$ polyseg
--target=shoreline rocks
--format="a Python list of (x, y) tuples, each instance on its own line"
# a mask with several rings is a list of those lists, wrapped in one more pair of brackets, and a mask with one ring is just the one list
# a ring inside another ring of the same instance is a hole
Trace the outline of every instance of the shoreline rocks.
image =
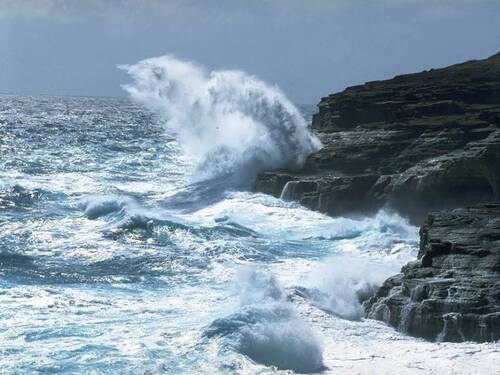
[(421, 243), (417, 261), (412, 262), (403, 267), (401, 273), (386, 280), (375, 295), (363, 303), (365, 317), (381, 320), (403, 332), (430, 340), (459, 342), (464, 341), (495, 341), (500, 339), (500, 205), (491, 204), (430, 214), (420, 231)]
[(301, 171), (268, 171), (257, 176), (254, 186), (255, 190), (279, 197), (288, 181), (296, 181), (296, 187), (287, 193), (288, 199), (295, 200), (308, 207), (331, 215), (371, 213), (383, 207), (391, 208), (408, 217), (415, 224), (420, 224), (431, 211), (489, 202), (499, 201), (500, 191), (500, 53), (484, 60), (472, 61), (440, 69), (395, 77), (391, 80), (371, 82), (353, 87), (321, 99), (311, 125), (323, 143), (324, 148), (309, 156)]
[(364, 302), (365, 317), (384, 321), (396, 328), (411, 335), (439, 341), (494, 341), (500, 339), (500, 53), (487, 59), (467, 62), (440, 69), (399, 76), (390, 80), (370, 82), (321, 99), (311, 125), (323, 144), (323, 148), (309, 157), (300, 171), (270, 171), (259, 174), (254, 183), (255, 190), (288, 200), (294, 200), (307, 207), (334, 216), (342, 215), (371, 214), (382, 208), (395, 210), (416, 225), (422, 224), (420, 252), (417, 260), (404, 266), (400, 273), (386, 280), (374, 296)]

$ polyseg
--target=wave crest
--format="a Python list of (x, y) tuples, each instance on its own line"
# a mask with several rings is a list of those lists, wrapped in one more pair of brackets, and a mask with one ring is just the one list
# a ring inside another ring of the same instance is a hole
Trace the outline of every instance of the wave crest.
[(83, 210), (85, 215), (90, 219), (96, 219), (100, 217), (105, 216), (111, 213), (119, 211), (128, 206), (135, 206), (135, 201), (131, 198), (125, 196), (103, 195), (91, 195), (82, 199), (78, 203), (78, 207)]
[(195, 158), (197, 164), (193, 178), (198, 181), (234, 173), (241, 174), (244, 179), (248, 180), (261, 170), (285, 167), (290, 168), (302, 167), (306, 157), (320, 147), (320, 142), (311, 132), (299, 111), (276, 86), (271, 86), (260, 80), (241, 71), (213, 71), (208, 73), (201, 67), (189, 62), (178, 60), (170, 55), (142, 60), (138, 64), (119, 66), (133, 78), (133, 84), (123, 86), (132, 98), (158, 113), (165, 119), (168, 129), (175, 133), (179, 141), (189, 154)]
[(209, 338), (220, 336), (230, 340), (230, 344), (239, 352), (259, 363), (269, 366), (274, 366), (280, 369), (303, 373), (319, 372), (323, 367), (323, 356), (321, 343), (312, 330), (297, 314), (292, 304), (287, 301), (286, 294), (274, 276), (264, 271), (247, 270), (242, 273), (239, 285), (241, 307), (236, 312), (224, 318), (215, 320), (205, 331), (204, 335)]

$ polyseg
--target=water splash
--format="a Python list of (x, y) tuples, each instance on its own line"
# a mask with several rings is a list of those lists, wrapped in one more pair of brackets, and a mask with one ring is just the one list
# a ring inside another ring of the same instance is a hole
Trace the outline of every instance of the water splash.
[(323, 364), (322, 343), (309, 326), (299, 317), (291, 303), (287, 301), (287, 297), (285, 291), (273, 275), (264, 271), (250, 268), (242, 271), (239, 283), (240, 299), (241, 305), (238, 311), (225, 318), (215, 320), (205, 331), (204, 335), (209, 338), (219, 336), (226, 337), (236, 350), (257, 362), (284, 370), (291, 370), (297, 373), (311, 373), (320, 371), (324, 368)]
[(337, 255), (312, 270), (309, 276), (304, 281), (302, 286), (296, 287), (296, 293), (324, 311), (348, 320), (361, 320), (363, 315), (362, 302), (372, 296), (385, 279), (398, 272), (402, 263), (388, 255), (383, 262), (375, 259), (358, 257), (351, 255)]
[(228, 174), (237, 174), (243, 179), (250, 181), (259, 171), (283, 167), (290, 168), (298, 168), (302, 166), (306, 157), (320, 147), (320, 142), (311, 132), (306, 122), (298, 110), (285, 96), (278, 87), (269, 85), (255, 77), (240, 71), (216, 71), (208, 72), (198, 65), (177, 59), (170, 55), (142, 60), (138, 64), (119, 66), (132, 77), (134, 82), (123, 87), (134, 99), (161, 115), (170, 131), (174, 132), (187, 154), (195, 159), (196, 167), (193, 176), (193, 181), (200, 181)]

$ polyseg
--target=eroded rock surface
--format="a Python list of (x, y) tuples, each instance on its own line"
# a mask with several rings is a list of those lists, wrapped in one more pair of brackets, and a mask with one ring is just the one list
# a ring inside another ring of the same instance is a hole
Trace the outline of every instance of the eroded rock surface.
[(415, 223), (421, 223), (429, 211), (487, 202), (498, 201), (500, 185), (500, 53), (484, 60), (474, 61), (415, 74), (402, 75), (386, 81), (369, 82), (323, 98), (318, 106), (319, 110), (313, 119), (313, 127), (325, 146), (309, 157), (303, 170), (296, 172), (276, 171), (259, 174), (255, 183), (255, 190), (298, 201), (309, 208), (333, 215), (355, 212), (368, 213), (387, 205), (409, 217)]
[[(255, 190), (290, 200), (295, 200), (308, 207), (334, 216), (352, 213), (371, 213), (383, 207), (389, 207), (410, 218), (413, 223), (420, 224), (428, 217), (421, 229), (421, 248), (417, 260), (403, 267), (401, 273), (388, 279), (373, 297), (364, 303), (365, 317), (382, 320), (404, 332), (431, 340), (456, 341), (492, 341), (500, 339), (500, 206), (499, 202), (500, 180), (500, 53), (484, 60), (472, 61), (440, 69), (395, 77), (391, 80), (370, 82), (321, 99), (312, 125), (325, 147), (309, 156), (301, 171), (271, 171), (260, 174), (255, 181)], [(427, 216), (429, 211), (447, 210)], [(455, 208), (473, 206), (467, 209)]]
[(500, 205), (490, 204), (464, 209), (458, 209), (429, 215), (420, 231), (421, 239), (418, 260), (408, 264), (403, 268), (401, 273), (386, 280), (375, 296), (364, 302), (365, 317), (383, 321), (408, 334), (438, 341), (494, 341), (500, 339)]

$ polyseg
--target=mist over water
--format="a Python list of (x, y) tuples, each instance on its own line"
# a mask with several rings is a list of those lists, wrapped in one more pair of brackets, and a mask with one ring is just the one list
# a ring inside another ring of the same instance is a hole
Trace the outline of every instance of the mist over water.
[(255, 77), (240, 71), (225, 70), (208, 72), (203, 68), (193, 63), (176, 59), (170, 55), (144, 60), (134, 65), (121, 66), (133, 79), (133, 83), (124, 86), (133, 99), (155, 111), (162, 116), (169, 131), (173, 132), (187, 154), (195, 160), (196, 166), (193, 176), (194, 182), (236, 173), (243, 179), (250, 181), (258, 171), (283, 167), (296, 168), (302, 166), (307, 156), (320, 147), (320, 142), (312, 133), (299, 110), (288, 100), (278, 87), (269, 85)]

